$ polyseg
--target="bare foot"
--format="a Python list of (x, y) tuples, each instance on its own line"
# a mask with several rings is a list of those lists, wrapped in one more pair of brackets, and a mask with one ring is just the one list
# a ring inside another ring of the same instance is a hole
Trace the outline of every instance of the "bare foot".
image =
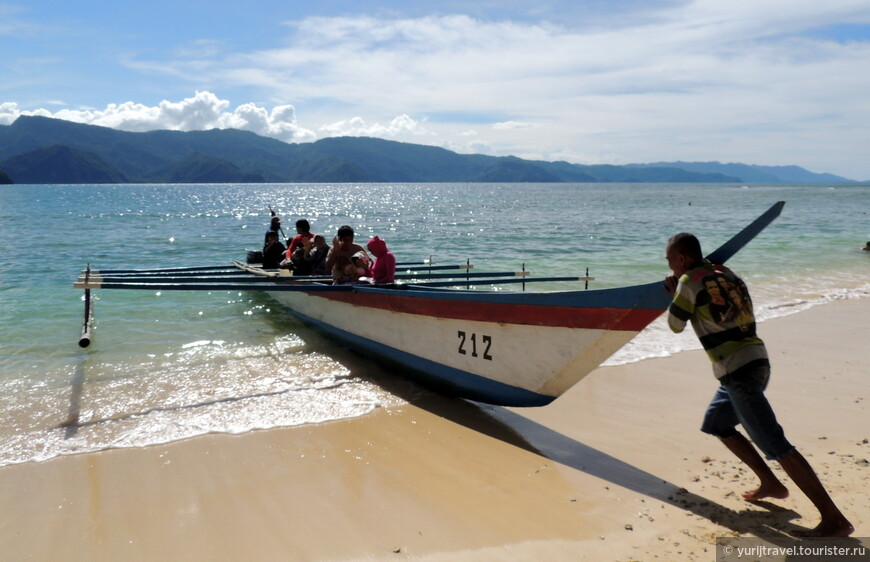
[(758, 501), (768, 497), (772, 498), (781, 499), (788, 497), (789, 493), (787, 488), (781, 483), (777, 481), (778, 482), (767, 484), (763, 483), (759, 488), (742, 493), (743, 498), (748, 501)]
[(828, 537), (846, 537), (850, 535), (854, 532), (854, 528), (852, 524), (841, 515), (827, 520), (823, 519), (816, 528), (809, 530), (805, 530), (795, 531), (791, 533), (794, 537), (801, 538)]

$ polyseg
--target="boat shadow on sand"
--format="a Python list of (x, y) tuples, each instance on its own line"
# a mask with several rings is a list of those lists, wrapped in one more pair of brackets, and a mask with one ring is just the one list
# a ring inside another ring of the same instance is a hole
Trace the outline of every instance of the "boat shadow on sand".
[[(681, 487), (525, 417), (510, 409), (443, 395), (422, 387), (393, 368), (385, 367), (362, 356), (293, 318), (271, 314), (268, 321), (281, 330), (294, 332), (301, 336), (307, 345), (328, 355), (351, 370), (351, 375), (371, 382), (412, 405), (474, 431), (610, 483), (671, 505), (708, 520), (741, 535), (752, 534), (779, 546), (793, 545), (795, 540), (789, 533), (803, 528), (790, 521), (801, 517), (799, 513), (768, 502), (754, 502), (767, 510), (765, 514), (751, 509), (736, 511)], [(255, 295), (254, 300), (268, 301), (261, 295)]]
[(349, 368), (352, 375), (373, 383), (412, 405), (474, 431), (626, 489), (679, 508), (742, 535), (753, 535), (783, 547), (794, 545), (795, 539), (790, 533), (808, 530), (790, 522), (801, 517), (799, 513), (766, 501), (753, 502), (754, 506), (765, 508), (766, 512), (750, 509), (737, 511), (685, 489), (646, 471), (525, 417), (511, 409), (443, 395), (422, 387), (402, 374), (400, 366), (385, 367), (362, 356), (293, 318), (270, 316), (269, 321), (301, 336), (312, 349), (318, 349)]
[(423, 389), (408, 381), (400, 380), (394, 375), (375, 373), (363, 368), (364, 376), (413, 405), (466, 428), (620, 487), (676, 507), (703, 518), (740, 535), (752, 535), (776, 545), (785, 547), (795, 544), (795, 538), (788, 533), (806, 529), (790, 521), (801, 517), (799, 513), (763, 500), (753, 504), (766, 509), (767, 513), (749, 509), (737, 511), (694, 493), (607, 453), (578, 441), (504, 407), (480, 404), (462, 399), (446, 397)]

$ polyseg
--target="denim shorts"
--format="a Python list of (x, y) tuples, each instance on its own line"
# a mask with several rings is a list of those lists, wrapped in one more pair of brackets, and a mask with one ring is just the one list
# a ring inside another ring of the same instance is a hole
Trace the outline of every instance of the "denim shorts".
[(722, 438), (732, 437), (738, 434), (736, 427), (740, 423), (752, 440), (769, 460), (777, 460), (795, 448), (787, 440), (764, 393), (770, 377), (770, 367), (766, 361), (749, 365), (720, 379), (720, 386), (709, 405), (702, 424), (701, 431)]

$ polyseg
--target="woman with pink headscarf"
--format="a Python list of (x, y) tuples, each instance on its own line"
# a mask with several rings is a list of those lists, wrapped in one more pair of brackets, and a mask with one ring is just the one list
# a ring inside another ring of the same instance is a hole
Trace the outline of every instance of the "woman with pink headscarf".
[(386, 242), (375, 235), (367, 244), (367, 248), (376, 258), (374, 264), (371, 269), (372, 276), (376, 284), (385, 284), (394, 283), (395, 279), (396, 259), (392, 252), (387, 249)]

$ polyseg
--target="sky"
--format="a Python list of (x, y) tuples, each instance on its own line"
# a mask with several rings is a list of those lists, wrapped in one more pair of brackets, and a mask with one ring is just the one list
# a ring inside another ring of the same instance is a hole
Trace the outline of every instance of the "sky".
[(147, 2), (43, 0), (0, 1), (0, 125), (10, 125), (19, 115), (42, 115), (125, 130), (238, 128), (290, 142), (309, 142), (332, 136), (361, 135), (442, 147), (462, 153), (476, 153), (585, 164), (619, 164), (668, 161), (712, 161), (794, 166), (870, 181), (870, 3), (866, 0), (547, 0), (344, 1), (248, 0), (237, 2), (151, 0)]

